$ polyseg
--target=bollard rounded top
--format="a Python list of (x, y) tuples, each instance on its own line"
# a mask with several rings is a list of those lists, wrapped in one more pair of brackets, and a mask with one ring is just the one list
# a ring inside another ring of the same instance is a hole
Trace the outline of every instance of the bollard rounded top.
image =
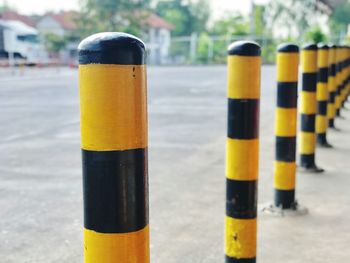
[(312, 50), (316, 51), (318, 48), (316, 44), (312, 43), (308, 43), (308, 44), (303, 45), (302, 50)]
[(336, 48), (336, 45), (332, 43), (331, 43), (329, 44), (328, 45), (329, 49), (334, 48)]
[(283, 43), (285, 44), (280, 44), (277, 49), (278, 52), (285, 53), (297, 53), (299, 52), (299, 48), (298, 45), (291, 43)]
[(79, 60), (79, 64), (110, 64), (133, 65), (140, 65), (145, 64), (146, 56), (145, 44), (138, 38), (130, 34), (118, 32), (105, 32), (103, 33), (97, 33), (86, 38), (78, 45)]
[(329, 46), (327, 44), (323, 43), (319, 43), (318, 45), (318, 49), (324, 50), (328, 50), (329, 48)]
[(235, 41), (237, 42), (233, 42), (228, 48), (228, 55), (248, 56), (260, 56), (261, 54), (261, 50), (260, 45), (255, 42), (251, 41)]

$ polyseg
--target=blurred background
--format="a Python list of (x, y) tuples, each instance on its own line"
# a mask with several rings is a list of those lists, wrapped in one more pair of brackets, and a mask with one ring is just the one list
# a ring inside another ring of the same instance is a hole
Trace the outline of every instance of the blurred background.
[[(0, 263), (83, 263), (83, 208), (77, 49), (79, 42), (88, 35), (103, 31), (122, 31), (132, 33), (146, 42), (148, 57), (147, 79), (148, 86), (150, 210), (151, 242), (151, 261), (158, 263), (215, 263), (224, 261), (225, 169), (225, 147), (227, 123), (227, 83), (226, 54), (227, 46), (234, 40), (255, 40), (261, 44), (264, 63), (261, 74), (259, 207), (273, 201), (273, 165), (275, 153), (274, 118), (276, 103), (276, 46), (287, 41), (301, 45), (309, 41), (342, 44), (349, 44), (350, 2), (343, 0), (89, 0), (0, 0)], [(317, 163), (327, 171), (321, 175), (298, 175), (296, 194), (298, 202), (309, 209), (309, 214), (302, 217), (273, 218), (259, 213), (258, 242), (258, 261), (262, 263), (316, 263), (323, 262), (342, 263), (349, 262), (350, 220), (349, 172), (350, 140), (350, 107), (349, 102), (335, 123), (338, 130), (331, 130), (327, 135), (334, 149), (317, 149)]]
[(149, 54), (149, 64), (159, 65), (178, 64), (219, 64), (225, 62), (226, 48), (229, 43), (238, 39), (253, 39), (262, 44), (264, 63), (273, 63), (276, 44), (285, 41), (300, 43), (309, 41), (338, 43), (347, 39), (350, 20), (350, 3), (344, 0), (247, 0), (240, 1), (218, 0), (102, 0), (40, 1), (4, 0), (0, 6), (0, 57), (2, 65), (15, 64), (40, 65), (57, 64), (77, 66), (77, 45), (85, 36), (102, 31), (124, 31), (138, 36), (146, 42)]

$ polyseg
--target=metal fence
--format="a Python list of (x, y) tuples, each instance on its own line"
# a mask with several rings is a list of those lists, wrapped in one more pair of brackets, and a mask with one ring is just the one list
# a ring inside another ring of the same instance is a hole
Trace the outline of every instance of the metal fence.
[(227, 54), (227, 48), (232, 41), (243, 40), (250, 40), (259, 43), (262, 47), (263, 51), (263, 55), (265, 62), (269, 62), (272, 59), (268, 56), (270, 49), (273, 53), (276, 47), (275, 45), (276, 41), (271, 38), (265, 37), (237, 36), (212, 36), (205, 34), (198, 35), (194, 33), (191, 36), (177, 37), (172, 38), (169, 51), (169, 56), (167, 60), (168, 64), (178, 65), (185, 64), (220, 64), (225, 63)]
[[(171, 40), (167, 59), (165, 59), (166, 63), (162, 64), (181, 65), (189, 64), (193, 65), (200, 64), (221, 64), (226, 63), (227, 52), (227, 48), (232, 42), (240, 40), (247, 40), (254, 41), (260, 44), (262, 48), (262, 57), (264, 63), (275, 63), (276, 50), (278, 45), (286, 41), (285, 39), (278, 39), (270, 37), (259, 37), (247, 35), (238, 36), (212, 36), (205, 34), (198, 35), (194, 32), (191, 36), (173, 37)], [(330, 42), (337, 44), (345, 42), (344, 36), (329, 36)], [(301, 38), (296, 44), (302, 45), (307, 41)]]

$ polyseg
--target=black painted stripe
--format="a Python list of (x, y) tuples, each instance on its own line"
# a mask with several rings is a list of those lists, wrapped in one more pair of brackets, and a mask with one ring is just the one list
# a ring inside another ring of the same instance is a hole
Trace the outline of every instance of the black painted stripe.
[(302, 90), (305, 91), (312, 92), (316, 92), (317, 88), (317, 73), (303, 73), (302, 76)]
[(335, 127), (334, 122), (334, 118), (333, 118), (329, 120), (329, 126), (330, 128), (334, 128)]
[(315, 131), (315, 123), (316, 115), (314, 114), (301, 114), (301, 131), (306, 132), (310, 132), (314, 133)]
[(340, 95), (342, 89), (342, 85), (338, 85), (336, 91), (336, 95)]
[(327, 109), (328, 101), (319, 101), (317, 102), (318, 104), (318, 115), (328, 116), (327, 115)]
[(233, 218), (242, 219), (249, 219), (256, 218), (257, 214), (257, 181), (243, 181), (228, 179), (227, 177), (226, 182), (226, 215)]
[(276, 160), (278, 161), (291, 162), (295, 162), (296, 154), (296, 137), (281, 137), (277, 136), (276, 139)]
[(307, 168), (311, 168), (315, 167), (315, 154), (301, 154), (300, 157), (300, 166), (309, 169)]
[(330, 69), (329, 67), (330, 71), (329, 69), (329, 75), (333, 77), (337, 76), (336, 75), (336, 64), (331, 64)]
[(339, 62), (341, 63), (341, 66), (344, 70), (346, 67), (346, 62), (345, 61), (341, 61), (343, 62)]
[(321, 145), (325, 145), (328, 144), (327, 137), (326, 133), (318, 133), (317, 136), (317, 143)]
[(259, 44), (256, 43), (251, 41), (237, 41), (233, 43), (228, 47), (228, 55), (248, 56), (260, 56), (261, 54), (261, 49), (259, 45)]
[(297, 82), (278, 82), (277, 87), (277, 106), (283, 108), (296, 108), (297, 106), (297, 91), (298, 93), (297, 86), (298, 86)]
[(328, 50), (329, 48), (329, 46), (327, 44), (321, 43), (319, 44), (318, 45), (318, 49), (323, 50)]
[(340, 73), (342, 71), (342, 67), (340, 63), (337, 63), (336, 66), (336, 73)]
[(307, 43), (309, 44), (306, 44), (302, 46), (302, 50), (315, 50), (315, 52), (318, 48), (317, 45), (312, 43)]
[(228, 137), (234, 139), (253, 139), (258, 138), (259, 134), (259, 109), (260, 101), (257, 99), (232, 99), (228, 98)]
[(279, 45), (277, 49), (279, 51), (277, 52), (286, 53), (298, 53), (299, 51), (299, 47), (297, 45), (290, 43), (287, 43)]
[(233, 258), (226, 255), (225, 258), (225, 263), (256, 263), (256, 258)]
[(295, 190), (285, 190), (275, 189), (274, 202), (275, 200), (275, 206), (280, 207), (284, 208), (282, 209), (287, 209), (292, 208), (295, 203)]
[(330, 104), (334, 104), (335, 102), (336, 92), (335, 91), (331, 91), (329, 94), (329, 102)]
[(147, 149), (136, 149), (134, 150), (101, 152), (82, 150), (83, 170), (84, 213), (84, 224), (85, 228), (102, 233), (124, 233), (141, 230), (148, 224), (148, 187), (147, 164)]
[(323, 83), (327, 83), (328, 81), (328, 67), (326, 68), (319, 68), (318, 77), (318, 82)]
[(116, 32), (109, 32), (105, 33), (101, 33), (93, 35), (83, 40), (80, 44), (78, 48), (79, 56), (79, 64), (109, 64), (132, 65), (140, 65), (145, 64), (146, 56), (145, 46), (143, 42), (139, 39), (129, 34), (122, 33)]

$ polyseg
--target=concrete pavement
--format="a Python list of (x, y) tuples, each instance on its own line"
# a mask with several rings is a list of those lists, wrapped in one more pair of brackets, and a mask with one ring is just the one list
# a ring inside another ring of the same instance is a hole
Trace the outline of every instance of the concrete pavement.
[[(76, 70), (47, 70), (38, 71), (25, 71), (23, 76), (11, 76), (0, 74), (0, 124), (0, 255), (0, 262), (9, 263), (36, 262), (82, 262), (82, 202), (77, 75)], [(149, 150), (151, 249), (152, 262), (163, 263), (204, 263), (223, 262), (223, 231), (225, 186), (224, 173), (226, 126), (226, 71), (224, 66), (207, 67), (179, 67), (149, 68), (149, 118), (150, 146)], [(330, 131), (329, 138), (335, 149), (321, 149), (317, 151), (317, 164), (326, 169), (326, 173), (314, 175), (308, 174), (298, 174), (297, 199), (311, 211), (306, 216), (290, 218), (278, 218), (259, 213), (258, 258), (259, 263), (347, 262), (350, 254), (347, 248), (350, 240), (350, 195), (348, 191), (350, 164), (348, 157), (350, 153), (350, 111), (343, 110), (344, 119), (337, 119), (336, 124), (342, 131)], [(275, 99), (275, 69), (271, 66), (263, 67), (261, 113), (261, 151), (259, 187), (259, 205), (272, 201), (272, 173), (274, 154), (274, 137), (273, 130)]]

